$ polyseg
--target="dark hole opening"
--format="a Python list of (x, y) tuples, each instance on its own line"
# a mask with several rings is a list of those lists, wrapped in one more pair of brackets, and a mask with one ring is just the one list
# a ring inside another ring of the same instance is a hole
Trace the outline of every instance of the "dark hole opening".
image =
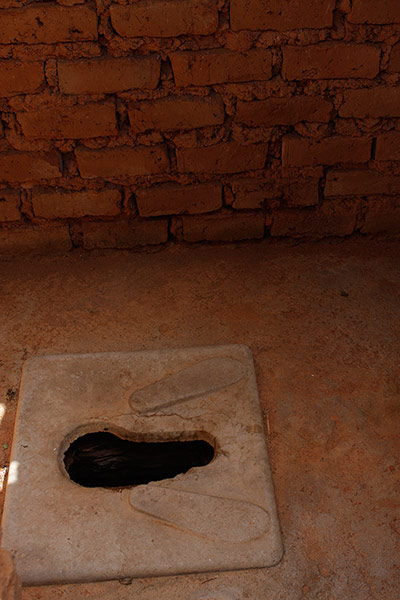
[(204, 466), (210, 463), (214, 456), (214, 449), (211, 444), (203, 440), (147, 442), (139, 442), (122, 439), (111, 433), (102, 432), (84, 434), (74, 441), (64, 453), (64, 465), (71, 479), (75, 482), (85, 487), (100, 487), (123, 488), (174, 477), (179, 474), (187, 472), (190, 468)]

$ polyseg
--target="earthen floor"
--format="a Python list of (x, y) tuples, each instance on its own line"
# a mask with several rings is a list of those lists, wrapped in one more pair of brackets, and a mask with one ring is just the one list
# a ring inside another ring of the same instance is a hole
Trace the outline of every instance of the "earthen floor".
[(5, 259), (0, 265), (1, 306), (0, 373), (1, 413), (0, 468), (8, 462), (22, 363), (31, 355), (143, 350), (237, 343), (247, 344), (253, 352), (285, 551), (281, 564), (271, 569), (134, 580), (130, 582), (112, 582), (25, 588), (22, 600), (142, 599), (146, 600), (187, 599), (344, 600), (397, 600), (400, 596), (399, 562), (400, 550), (399, 494), (400, 342), (400, 243), (365, 239), (298, 244), (261, 242), (233, 246), (171, 247), (158, 252), (79, 254), (58, 257)]

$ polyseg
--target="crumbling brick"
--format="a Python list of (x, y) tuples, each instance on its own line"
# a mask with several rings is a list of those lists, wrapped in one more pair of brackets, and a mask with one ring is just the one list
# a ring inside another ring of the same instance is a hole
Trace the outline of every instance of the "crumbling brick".
[(32, 192), (32, 208), (35, 216), (46, 219), (71, 218), (80, 218), (86, 216), (114, 216), (120, 214), (121, 192), (117, 189), (87, 190), (82, 190), (42, 189), (35, 188)]
[(284, 78), (289, 80), (320, 79), (363, 78), (372, 79), (379, 73), (380, 49), (374, 45), (331, 42), (309, 46), (287, 46), (283, 48), (283, 60), (282, 73)]
[(20, 199), (20, 195), (18, 191), (10, 189), (0, 189), (0, 222), (17, 221), (21, 219), (21, 214), (19, 208)]
[(182, 148), (177, 150), (178, 172), (211, 173), (232, 173), (253, 170), (262, 169), (265, 163), (267, 148), (267, 144), (256, 144), (244, 146), (236, 142), (228, 142), (214, 145), (214, 146), (195, 148)]
[(17, 43), (36, 44), (40, 43), (49, 44), (60, 42), (66, 42), (88, 40), (96, 40), (98, 35), (97, 28), (97, 16), (95, 11), (90, 7), (84, 5), (67, 7), (50, 2), (32, 4), (21, 8), (1, 10), (0, 44), (13, 44)]
[(355, 210), (357, 232), (364, 222), (365, 232), (394, 231), (384, 224), (391, 208), (397, 216), (396, 204), (384, 201), (400, 194), (400, 130), (397, 122), (400, 117), (400, 43), (396, 32), (400, 21), (399, 0), (309, 0), (306, 5), (296, 0), (231, 0), (226, 3), (215, 0), (113, 0), (89, 2), (82, 0), (6, 0), (0, 12), (0, 184), (4, 198), (0, 205), (0, 221), (4, 230), (18, 230), (15, 240), (23, 240), (24, 224), (35, 223), (35, 227), (26, 229), (27, 245), (43, 247), (48, 224), (67, 219), (75, 247), (82, 242), (81, 224), (97, 221), (86, 233), (88, 247), (114, 244), (126, 247), (167, 239), (169, 225), (172, 236), (183, 239), (184, 222), (187, 236), (215, 241), (262, 235), (271, 226), (276, 235), (320, 235), (346, 235), (353, 227)]
[(400, 194), (400, 176), (386, 174), (365, 170), (355, 170), (347, 171), (340, 170), (336, 171), (332, 171), (327, 174), (325, 190), (325, 197), (344, 196), (363, 196), (381, 194), (392, 195), (396, 195)]
[(247, 102), (239, 101), (237, 105), (236, 120), (249, 126), (254, 127), (263, 126), (270, 127), (278, 125), (294, 125), (303, 121), (309, 121), (319, 123), (328, 122), (333, 111), (333, 107), (332, 103), (320, 97), (298, 95), (298, 96), (278, 98), (270, 98), (266, 100)]
[(33, 253), (42, 254), (48, 252), (53, 253), (66, 252), (72, 249), (72, 245), (67, 225), (61, 226), (58, 224), (48, 227), (42, 227), (30, 224), (23, 225), (9, 229), (0, 229), (0, 255), (17, 255), (21, 253)]
[(219, 83), (242, 82), (256, 80), (268, 80), (272, 75), (272, 54), (270, 50), (258, 48), (241, 53), (225, 49), (208, 50), (197, 52), (179, 52), (171, 53), (170, 57), (176, 85), (186, 87), (191, 85), (198, 86), (205, 86)]
[(300, 178), (295, 180), (283, 180), (278, 184), (282, 192), (283, 199), (287, 206), (292, 207), (310, 206), (318, 204), (319, 198), (319, 179), (306, 179)]
[(366, 163), (370, 159), (372, 144), (372, 140), (362, 137), (355, 138), (342, 136), (334, 136), (321, 139), (315, 139), (289, 136), (282, 139), (282, 163), (284, 166), (327, 165), (332, 165), (340, 163)]
[(234, 197), (232, 207), (239, 210), (260, 208), (265, 204), (267, 208), (271, 208), (282, 203), (288, 206), (310, 206), (318, 203), (319, 199), (319, 179), (307, 179), (303, 178), (289, 179), (270, 178), (266, 180), (245, 179), (232, 182), (231, 186)]
[(383, 24), (400, 23), (400, 14), (398, 0), (352, 0), (352, 9), (347, 17), (350, 22), (355, 23), (366, 23)]
[(43, 62), (37, 61), (26, 62), (11, 60), (0, 60), (0, 95), (5, 97), (20, 94), (24, 94), (36, 92), (44, 82), (44, 67)]
[(283, 6), (281, 0), (248, 0), (245, 2), (242, 0), (231, 0), (230, 11), (231, 26), (233, 30), (237, 30), (248, 29), (257, 31), (261, 29), (283, 31), (310, 28), (320, 28), (332, 26), (333, 20), (333, 12), (335, 5), (335, 0), (309, 0), (306, 8), (303, 3), (296, 0), (287, 0)]
[(92, 94), (120, 92), (135, 89), (153, 89), (157, 86), (160, 75), (160, 62), (156, 56), (143, 57), (100, 58), (63, 61), (58, 61), (58, 69), (60, 88), (65, 94)]
[(97, 149), (90, 149), (82, 147), (77, 148), (75, 152), (80, 173), (82, 178), (108, 178), (131, 177), (160, 173), (168, 169), (169, 165), (168, 155), (164, 146), (147, 147), (143, 146), (130, 147), (129, 145), (124, 147)]
[(347, 90), (344, 94), (344, 101), (339, 110), (339, 116), (344, 117), (369, 118), (390, 117), (400, 117), (400, 87), (379, 86), (371, 88)]
[(265, 222), (265, 218), (261, 213), (255, 214), (247, 214), (239, 213), (234, 215), (214, 217), (210, 216), (199, 217), (195, 216), (191, 217), (182, 217), (184, 240), (189, 242), (210, 241), (237, 241), (241, 240), (262, 238), (264, 236)]
[(377, 137), (375, 157), (376, 161), (400, 161), (400, 131), (395, 131), (382, 134)]
[(0, 180), (8, 182), (27, 182), (45, 179), (52, 179), (62, 175), (60, 155), (56, 152), (47, 153), (41, 152), (20, 152), (13, 151), (0, 154)]
[(369, 199), (367, 205), (364, 222), (361, 228), (361, 232), (367, 234), (398, 234), (400, 230), (400, 201), (398, 197), (394, 198), (389, 198), (377, 198)]
[(216, 31), (218, 24), (218, 12), (216, 3), (208, 0), (146, 0), (127, 5), (112, 4), (110, 8), (111, 21), (114, 28), (122, 37), (170, 37), (184, 35), (209, 35)]
[(70, 107), (59, 106), (38, 111), (32, 111), (21, 113), (17, 113), (17, 118), (22, 128), (24, 135), (29, 138), (56, 139), (61, 139), (68, 138), (79, 139), (115, 135), (117, 131), (116, 128), (116, 122), (115, 105), (111, 102), (105, 103), (92, 103), (85, 105), (77, 105)]
[(139, 213), (142, 217), (157, 216), (186, 213), (193, 214), (211, 212), (219, 209), (222, 205), (222, 185), (214, 183), (205, 183), (203, 184), (183, 186), (174, 184), (166, 184), (149, 188), (140, 189), (136, 191), (136, 199)]
[(307, 237), (312, 237), (319, 238), (327, 236), (346, 236), (351, 234), (355, 230), (357, 213), (359, 208), (359, 201), (347, 202), (326, 201), (322, 206), (308, 210), (290, 209), (277, 210), (273, 212), (273, 218), (270, 232), (272, 236)]
[(168, 238), (168, 222), (166, 219), (146, 220), (136, 220), (131, 221), (123, 220), (112, 222), (85, 222), (82, 224), (83, 232), (83, 245), (85, 249), (106, 248), (114, 248), (127, 249), (147, 245), (158, 245), (166, 242)]
[(214, 95), (209, 97), (184, 96), (170, 97), (158, 100), (137, 102), (129, 107), (129, 119), (133, 131), (140, 132), (152, 129), (168, 130), (183, 129), (193, 129), (208, 126), (217, 125), (223, 123), (225, 114), (223, 102), (219, 96)]
[(400, 71), (400, 42), (393, 47), (391, 52), (390, 57), (388, 68), (388, 71), (392, 73), (399, 73)]
[(234, 181), (231, 184), (233, 196), (232, 208), (240, 210), (244, 210), (257, 209), (262, 207), (265, 201), (275, 198), (277, 194), (275, 183), (273, 180), (258, 180), (247, 178)]

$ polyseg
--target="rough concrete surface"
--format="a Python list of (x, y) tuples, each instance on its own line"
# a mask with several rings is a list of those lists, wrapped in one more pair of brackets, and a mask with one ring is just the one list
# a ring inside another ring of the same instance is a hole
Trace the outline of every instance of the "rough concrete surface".
[(170, 248), (158, 253), (113, 253), (98, 255), (72, 254), (63, 258), (23, 258), (1, 262), (1, 388), (2, 400), (1, 467), (8, 463), (22, 362), (33, 355), (145, 350), (238, 343), (248, 344), (253, 354), (285, 551), (282, 562), (275, 568), (103, 583), (24, 588), (23, 600), (74, 599), (183, 599), (342, 600), (398, 600), (400, 595), (399, 558), (399, 342), (400, 244), (375, 240), (348, 240), (294, 245), (262, 242), (228, 247)]

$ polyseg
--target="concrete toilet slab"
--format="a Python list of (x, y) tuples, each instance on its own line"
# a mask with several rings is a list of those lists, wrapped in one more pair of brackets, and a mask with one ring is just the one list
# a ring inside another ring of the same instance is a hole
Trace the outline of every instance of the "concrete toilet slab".
[[(126, 353), (45, 356), (28, 359), (23, 370), (3, 521), (3, 546), (14, 554), (20, 578), (25, 585), (102, 580), (272, 566), (281, 559), (282, 546), (252, 358), (249, 348), (239, 345)], [(71, 480), (64, 462), (66, 452), (73, 442), (90, 433), (105, 431), (125, 440), (148, 442), (204, 440), (214, 447), (214, 458), (205, 466), (195, 467), (172, 478), (129, 487), (85, 487)]]

